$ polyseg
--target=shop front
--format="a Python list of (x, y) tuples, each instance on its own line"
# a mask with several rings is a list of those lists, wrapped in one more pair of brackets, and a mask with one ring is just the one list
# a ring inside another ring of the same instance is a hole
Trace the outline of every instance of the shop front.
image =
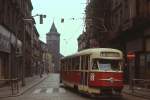
[[(9, 77), (9, 73), (10, 69), (9, 67), (10, 63), (10, 56), (9, 56), (11, 51), (10, 40), (10, 32), (4, 28), (4, 27), (0, 25), (0, 78), (1, 80), (5, 79)], [(0, 81), (0, 85), (4, 83), (3, 81)]]
[[(134, 53), (134, 59), (129, 59), (129, 58), (127, 59), (128, 75), (129, 79), (129, 83), (134, 80), (135, 81), (137, 81), (134, 83), (138, 83), (138, 85), (142, 86), (148, 82), (149, 82), (150, 78), (150, 38), (147, 36), (142, 36), (144, 37), (137, 38), (126, 42), (126, 53), (130, 53), (130, 52)], [(146, 83), (143, 83), (144, 82)]]
[(15, 67), (16, 63), (15, 61), (17, 61), (16, 58), (16, 54), (17, 54), (16, 50), (22, 51), (21, 50), (22, 42), (15, 37), (13, 33), (8, 30), (8, 29), (1, 25), (0, 26), (0, 78), (1, 82), (0, 80), (0, 85), (6, 82), (1, 80), (7, 80), (13, 77), (13, 76), (16, 72), (16, 70), (19, 70)]

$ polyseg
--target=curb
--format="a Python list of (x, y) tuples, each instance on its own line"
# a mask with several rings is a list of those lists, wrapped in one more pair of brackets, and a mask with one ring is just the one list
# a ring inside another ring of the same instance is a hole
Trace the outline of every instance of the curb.
[(23, 94), (35, 86), (39, 84), (43, 81), (48, 77), (48, 75), (39, 81), (34, 83), (27, 88), (21, 91), (17, 94), (15, 95), (11, 95), (0, 97), (1, 98), (16, 97), (19, 96)]
[(142, 95), (134, 93), (126, 92), (128, 91), (123, 91), (124, 94), (125, 92), (125, 94), (134, 96), (139, 97), (144, 99), (148, 99), (149, 100), (150, 98), (150, 97), (145, 96), (147, 95)]
[(28, 88), (23, 90), (15, 96), (19, 96), (23, 94), (35, 86), (39, 84), (47, 78), (49, 76), (46, 76), (46, 77), (37, 82), (33, 83), (34, 84), (28, 87)]

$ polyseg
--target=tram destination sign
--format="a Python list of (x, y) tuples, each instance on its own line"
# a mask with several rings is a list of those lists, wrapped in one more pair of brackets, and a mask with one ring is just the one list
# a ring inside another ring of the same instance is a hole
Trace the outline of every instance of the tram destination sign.
[(105, 57), (120, 57), (120, 54), (117, 52), (102, 52), (101, 51), (100, 56)]

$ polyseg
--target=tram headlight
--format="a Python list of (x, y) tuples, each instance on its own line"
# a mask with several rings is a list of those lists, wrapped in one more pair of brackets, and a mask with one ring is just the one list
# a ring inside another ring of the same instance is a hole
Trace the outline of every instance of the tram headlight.
[(90, 81), (94, 81), (95, 79), (95, 75), (96, 74), (92, 73), (90, 75)]

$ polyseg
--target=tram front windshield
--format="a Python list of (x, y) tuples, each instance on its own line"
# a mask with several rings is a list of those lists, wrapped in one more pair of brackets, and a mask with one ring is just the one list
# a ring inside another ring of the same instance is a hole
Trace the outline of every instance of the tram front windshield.
[(120, 60), (114, 60), (110, 59), (112, 60), (106, 59), (93, 59), (93, 64), (92, 69), (95, 70), (108, 71), (121, 71), (122, 61)]

